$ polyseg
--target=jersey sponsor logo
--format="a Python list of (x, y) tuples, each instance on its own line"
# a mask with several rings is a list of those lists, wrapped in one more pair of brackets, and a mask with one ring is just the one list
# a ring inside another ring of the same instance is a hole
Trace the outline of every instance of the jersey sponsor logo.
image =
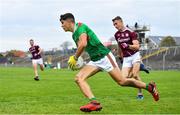
[(121, 37), (124, 37), (125, 36), (124, 33), (121, 33)]
[(118, 38), (118, 42), (122, 43), (123, 42), (127, 42), (131, 39), (129, 37), (124, 39)]
[(37, 51), (36, 50), (35, 47), (31, 47), (29, 51), (32, 53)]
[(129, 34), (127, 33), (126, 32), (125, 37), (129, 37)]

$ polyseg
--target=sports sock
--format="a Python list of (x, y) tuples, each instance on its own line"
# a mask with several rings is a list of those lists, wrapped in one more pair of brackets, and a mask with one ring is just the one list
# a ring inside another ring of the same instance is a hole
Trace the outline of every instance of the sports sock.
[(93, 101), (97, 99), (94, 97), (89, 99), (91, 101)]
[(149, 88), (148, 89), (149, 85), (150, 84), (146, 84), (146, 90), (150, 89)]

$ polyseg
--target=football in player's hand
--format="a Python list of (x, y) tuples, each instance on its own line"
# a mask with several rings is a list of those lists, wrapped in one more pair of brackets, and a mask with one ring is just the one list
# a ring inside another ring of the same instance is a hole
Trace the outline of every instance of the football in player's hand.
[(79, 69), (83, 67), (84, 65), (84, 61), (82, 57), (80, 56), (77, 61), (76, 66), (77, 69)]

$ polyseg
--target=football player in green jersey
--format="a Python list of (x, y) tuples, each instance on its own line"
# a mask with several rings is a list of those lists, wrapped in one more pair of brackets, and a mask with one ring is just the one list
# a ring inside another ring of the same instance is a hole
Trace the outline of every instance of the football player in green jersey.
[(102, 108), (101, 104), (99, 103), (93, 94), (86, 80), (98, 72), (102, 70), (106, 71), (113, 79), (118, 84), (122, 86), (126, 86), (140, 88), (145, 89), (151, 93), (156, 101), (159, 100), (159, 96), (154, 82), (149, 82), (151, 83), (147, 84), (141, 81), (138, 81), (134, 79), (129, 79), (122, 77), (121, 71), (120, 70), (116, 62), (115, 58), (112, 54), (109, 49), (108, 49), (101, 43), (99, 39), (93, 31), (86, 25), (82, 23), (76, 23), (73, 14), (69, 13), (68, 13), (61, 15), (60, 18), (61, 25), (65, 32), (72, 32), (72, 37), (77, 46), (77, 50), (75, 54), (72, 56), (70, 56), (68, 63), (69, 67), (73, 70), (75, 70), (77, 61), (78, 59), (81, 55), (83, 51), (85, 51), (89, 54), (91, 61), (84, 66), (75, 77), (75, 81), (84, 95), (90, 100), (90, 103), (80, 107), (80, 110), (84, 112), (88, 112), (101, 110)]

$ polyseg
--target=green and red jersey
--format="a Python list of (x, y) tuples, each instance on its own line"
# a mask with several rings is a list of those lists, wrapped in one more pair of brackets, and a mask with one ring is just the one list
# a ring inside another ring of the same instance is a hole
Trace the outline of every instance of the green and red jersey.
[(85, 33), (88, 37), (87, 46), (86, 45), (85, 50), (89, 55), (92, 61), (97, 61), (101, 59), (107, 55), (110, 51), (109, 49), (104, 46), (93, 31), (86, 25), (82, 23), (76, 23), (75, 25), (75, 29), (73, 35), (72, 35), (74, 42), (75, 40), (76, 45), (78, 45), (78, 41), (80, 37), (81, 34)]

